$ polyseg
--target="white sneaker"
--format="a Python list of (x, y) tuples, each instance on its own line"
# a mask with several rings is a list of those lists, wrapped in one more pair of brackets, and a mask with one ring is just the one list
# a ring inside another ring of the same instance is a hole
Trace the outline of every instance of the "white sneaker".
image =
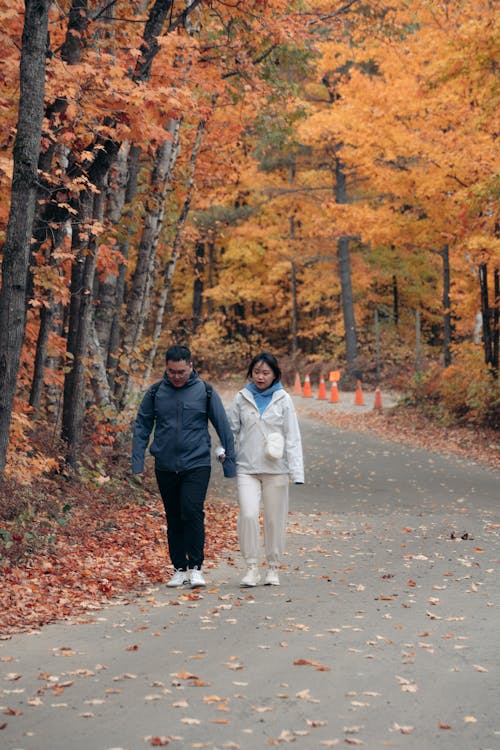
[(176, 587), (181, 586), (189, 581), (188, 572), (184, 570), (180, 569), (175, 569), (172, 578), (165, 584), (169, 587)]
[(265, 585), (273, 585), (278, 586), (280, 585), (279, 576), (276, 568), (270, 567), (266, 574), (265, 581)]
[(255, 586), (260, 582), (261, 578), (256, 565), (249, 565), (246, 573), (241, 580), (241, 585), (244, 586), (251, 587)]
[(190, 581), (191, 587), (201, 587), (206, 586), (206, 582), (204, 578), (200, 569), (195, 567), (189, 571), (190, 575)]

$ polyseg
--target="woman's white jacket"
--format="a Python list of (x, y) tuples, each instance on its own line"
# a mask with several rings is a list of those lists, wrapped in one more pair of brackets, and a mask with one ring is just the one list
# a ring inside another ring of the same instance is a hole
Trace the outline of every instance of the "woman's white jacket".
[[(301, 437), (297, 418), (292, 399), (284, 389), (279, 389), (273, 393), (271, 401), (261, 415), (252, 394), (247, 388), (243, 388), (236, 395), (229, 412), (229, 422), (235, 438), (237, 474), (289, 474), (291, 481), (297, 483), (304, 483), (304, 473)], [(279, 460), (265, 457), (265, 436), (273, 432), (280, 432), (283, 436), (285, 444), (283, 457)]]

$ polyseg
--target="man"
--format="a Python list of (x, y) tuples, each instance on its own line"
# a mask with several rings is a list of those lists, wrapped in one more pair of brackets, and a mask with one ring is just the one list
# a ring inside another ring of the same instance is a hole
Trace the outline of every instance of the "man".
[(174, 587), (189, 583), (194, 587), (206, 585), (202, 572), (205, 536), (204, 519), (204, 506), (211, 470), (211, 442), (208, 426), (208, 419), (213, 425), (221, 442), (220, 459), (225, 477), (234, 477), (236, 473), (233, 436), (221, 399), (215, 390), (201, 379), (193, 368), (190, 350), (185, 346), (175, 345), (168, 348), (166, 355), (166, 369), (162, 380), (150, 387), (143, 398), (134, 424), (132, 451), (132, 473), (137, 474), (143, 473), (145, 453), (153, 427), (154, 436), (149, 450), (155, 459), (155, 472), (167, 519), (167, 537), (170, 557), (175, 571), (167, 586)]

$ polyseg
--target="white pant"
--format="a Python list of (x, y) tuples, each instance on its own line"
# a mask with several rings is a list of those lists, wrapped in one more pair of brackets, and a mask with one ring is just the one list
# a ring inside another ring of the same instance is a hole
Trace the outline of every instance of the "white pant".
[(240, 511), (238, 521), (238, 529), (240, 550), (247, 564), (257, 564), (259, 557), (259, 522), (260, 502), (263, 501), (263, 516), (264, 540), (266, 560), (268, 564), (278, 565), (285, 547), (285, 539), (289, 502), (289, 479), (288, 474), (238, 474), (237, 481)]

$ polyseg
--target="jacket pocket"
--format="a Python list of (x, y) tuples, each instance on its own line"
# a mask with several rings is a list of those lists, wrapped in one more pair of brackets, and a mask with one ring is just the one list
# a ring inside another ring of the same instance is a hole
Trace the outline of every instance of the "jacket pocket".
[(199, 429), (203, 429), (206, 425), (207, 420), (205, 411), (204, 411), (195, 405), (184, 404), (182, 415), (182, 427), (188, 430)]

